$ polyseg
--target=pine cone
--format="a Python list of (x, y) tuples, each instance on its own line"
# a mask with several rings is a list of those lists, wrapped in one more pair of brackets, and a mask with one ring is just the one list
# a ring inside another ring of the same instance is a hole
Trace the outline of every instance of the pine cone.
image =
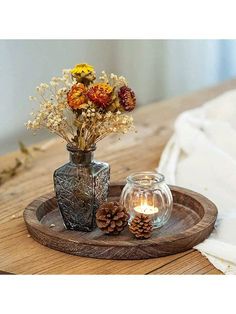
[(150, 216), (143, 214), (136, 214), (135, 218), (132, 221), (129, 227), (130, 232), (134, 234), (137, 239), (146, 239), (151, 237), (152, 232), (153, 228), (152, 219)]
[(129, 215), (126, 210), (124, 206), (123, 206), (118, 202), (106, 202), (108, 203), (103, 203), (97, 211), (96, 216), (96, 222), (99, 229), (100, 229), (107, 234), (119, 234), (125, 227), (128, 223)]

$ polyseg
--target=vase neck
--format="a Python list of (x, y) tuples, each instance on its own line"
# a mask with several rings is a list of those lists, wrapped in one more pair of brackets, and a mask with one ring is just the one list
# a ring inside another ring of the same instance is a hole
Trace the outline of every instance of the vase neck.
[(93, 147), (89, 150), (84, 151), (79, 149), (75, 147), (70, 147), (72, 146), (67, 145), (67, 150), (69, 151), (70, 161), (71, 162), (78, 165), (83, 165), (90, 164), (92, 161), (94, 156), (94, 152), (96, 148), (94, 147)]

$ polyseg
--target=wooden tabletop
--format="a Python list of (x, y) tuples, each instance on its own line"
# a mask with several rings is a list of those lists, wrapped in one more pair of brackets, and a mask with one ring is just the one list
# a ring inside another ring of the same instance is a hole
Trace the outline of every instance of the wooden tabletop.
[[(34, 160), (31, 168), (23, 171), (5, 183), (0, 188), (0, 273), (27, 274), (221, 274), (197, 250), (190, 250), (186, 252), (170, 256), (160, 258), (145, 260), (122, 261), (94, 259), (68, 255), (45, 247), (34, 241), (28, 234), (22, 216), (23, 211), (27, 204), (36, 198), (53, 190), (52, 173), (57, 168), (68, 160), (65, 144), (59, 138), (42, 143), (45, 151), (34, 152)], [(155, 103), (137, 109), (134, 115), (136, 127), (138, 132), (124, 136), (119, 140), (113, 137), (108, 138), (99, 143), (96, 153), (96, 159), (111, 163), (111, 181), (124, 180), (128, 175), (135, 171), (154, 170), (157, 166), (163, 149), (173, 131), (173, 123), (178, 114), (186, 110), (200, 105), (206, 101), (215, 97), (225, 91), (236, 88), (236, 80), (232, 80), (215, 87), (203, 90), (189, 95)], [(0, 169), (4, 168), (12, 163), (19, 152), (14, 152), (0, 157)]]

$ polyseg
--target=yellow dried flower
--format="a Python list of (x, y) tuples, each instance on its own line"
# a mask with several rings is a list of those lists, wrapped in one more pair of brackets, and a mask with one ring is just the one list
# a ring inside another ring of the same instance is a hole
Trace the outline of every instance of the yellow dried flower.
[(87, 85), (91, 82), (95, 80), (95, 72), (93, 66), (92, 66), (88, 64), (84, 63), (85, 64), (77, 64), (71, 71), (72, 76), (79, 82), (83, 83), (86, 85)]
[(83, 73), (87, 74), (90, 73), (94, 72), (94, 70), (93, 66), (86, 64), (77, 64), (71, 71), (71, 72), (73, 75), (77, 75)]

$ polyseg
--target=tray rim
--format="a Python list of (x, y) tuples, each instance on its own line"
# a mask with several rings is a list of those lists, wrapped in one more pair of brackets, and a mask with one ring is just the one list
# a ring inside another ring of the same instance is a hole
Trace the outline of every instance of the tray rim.
[[(38, 241), (38, 237), (34, 237), (34, 230), (50, 237), (56, 238), (62, 240), (62, 239), (69, 242), (73, 242), (79, 245), (85, 245), (105, 247), (113, 245), (116, 247), (131, 247), (140, 246), (145, 247), (160, 244), (171, 243), (194, 236), (209, 228), (213, 228), (216, 220), (218, 211), (216, 205), (210, 200), (206, 197), (201, 194), (188, 189), (173, 185), (169, 185), (171, 190), (179, 192), (180, 190), (200, 203), (204, 202), (204, 203), (208, 205), (204, 207), (204, 214), (200, 221), (196, 224), (188, 229), (186, 229), (182, 232), (177, 233), (174, 235), (162, 237), (157, 237), (144, 240), (131, 239), (124, 244), (126, 242), (123, 240), (118, 240), (111, 243), (111, 241), (106, 242), (106, 240), (101, 241), (92, 239), (85, 239), (82, 237), (79, 239), (68, 239), (67, 235), (71, 233), (73, 234), (78, 231), (65, 230), (63, 233), (49, 228), (41, 224), (36, 215), (36, 210), (32, 210), (33, 208), (38, 207), (47, 200), (55, 198), (55, 193), (51, 192), (43, 195), (31, 202), (25, 209), (23, 215), (27, 228), (32, 236)], [(113, 182), (109, 185), (114, 186), (123, 186), (125, 182)]]

